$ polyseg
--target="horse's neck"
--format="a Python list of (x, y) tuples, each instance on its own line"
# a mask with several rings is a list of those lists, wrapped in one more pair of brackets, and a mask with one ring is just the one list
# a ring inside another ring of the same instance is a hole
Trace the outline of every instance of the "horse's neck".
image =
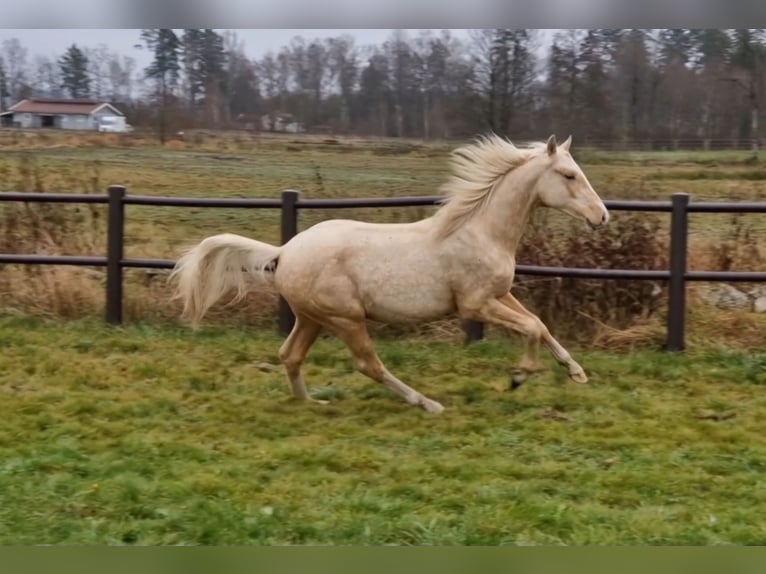
[(540, 174), (531, 166), (521, 166), (505, 176), (498, 186), (482, 215), (474, 220), (475, 230), (487, 237), (492, 241), (511, 253), (515, 253), (522, 236), (526, 228), (535, 204), (535, 199), (533, 192), (535, 182)]

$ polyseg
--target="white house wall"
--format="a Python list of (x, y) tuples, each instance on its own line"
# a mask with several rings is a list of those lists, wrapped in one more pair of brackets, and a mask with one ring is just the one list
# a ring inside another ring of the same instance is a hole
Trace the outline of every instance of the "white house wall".
[(84, 130), (92, 130), (97, 128), (94, 120), (89, 115), (75, 114), (60, 115), (61, 121), (61, 129)]
[[(96, 117), (92, 115), (80, 114), (41, 114), (25, 112), (23, 113), (17, 113), (13, 115), (13, 122), (18, 124), (21, 128), (32, 129), (37, 129), (42, 127), (42, 116), (46, 116), (51, 115), (55, 116), (55, 128), (70, 130), (98, 130), (98, 122)], [(101, 115), (110, 115), (106, 110)]]
[(22, 128), (28, 128), (37, 127), (35, 124), (35, 118), (33, 114), (29, 113), (23, 113), (21, 114), (14, 114), (14, 121), (18, 122)]

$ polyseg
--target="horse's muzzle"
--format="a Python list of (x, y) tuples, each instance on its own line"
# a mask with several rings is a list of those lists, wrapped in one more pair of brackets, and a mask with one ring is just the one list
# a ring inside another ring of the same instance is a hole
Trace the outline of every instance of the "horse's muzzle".
[(594, 230), (604, 227), (608, 223), (609, 219), (608, 212), (605, 211), (600, 220), (601, 221), (595, 222), (588, 218), (585, 219), (589, 227)]

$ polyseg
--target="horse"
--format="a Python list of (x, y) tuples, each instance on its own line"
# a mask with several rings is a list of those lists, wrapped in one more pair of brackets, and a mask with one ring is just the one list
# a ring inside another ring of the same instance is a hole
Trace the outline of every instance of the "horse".
[(183, 302), (183, 315), (196, 329), (207, 310), (227, 294), (233, 293), (232, 303), (239, 301), (253, 289), (254, 282), (270, 283), (289, 305), (295, 316), (294, 326), (279, 350), (293, 396), (299, 400), (320, 402), (309, 395), (301, 370), (310, 348), (322, 330), (331, 332), (349, 348), (356, 370), (391, 389), (408, 403), (439, 414), (445, 407), (403, 382), (388, 370), (377, 355), (367, 327), (367, 319), (393, 324), (430, 321), (456, 314), (461, 318), (506, 327), (523, 335), (525, 352), (512, 374), (513, 389), (542, 368), (538, 358), (541, 341), (574, 382), (587, 383), (587, 374), (536, 315), (529, 311), (510, 293), (515, 273), (515, 253), (532, 212), (538, 205), (556, 209), (586, 222), (592, 230), (607, 225), (610, 213), (570, 153), (571, 135), (560, 145), (552, 134), (547, 141), (520, 147), (494, 133), (480, 136), (450, 153), (451, 173), (440, 189), (447, 196), (433, 215), (410, 223), (373, 223), (347, 219), (325, 220), (299, 233), (283, 245), (277, 246), (230, 233), (209, 236), (181, 255), (169, 278), (175, 283), (175, 296)]

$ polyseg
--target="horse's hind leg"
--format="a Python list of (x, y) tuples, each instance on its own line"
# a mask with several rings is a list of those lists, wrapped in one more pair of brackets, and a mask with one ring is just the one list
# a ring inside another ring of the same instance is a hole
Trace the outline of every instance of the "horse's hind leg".
[(419, 406), (432, 413), (441, 413), (445, 408), (439, 403), (426, 397), (391, 374), (385, 367), (375, 351), (364, 320), (355, 320), (343, 318), (334, 318), (327, 321), (327, 325), (349, 348), (353, 356), (354, 364), (357, 370), (374, 380), (383, 384), (404, 398), (407, 403)]
[(301, 369), (310, 348), (315, 341), (321, 330), (321, 326), (313, 320), (301, 315), (297, 315), (293, 329), (279, 350), (279, 355), (285, 367), (293, 395), (300, 400), (311, 400), (317, 402), (327, 402), (325, 401), (317, 401), (309, 397), (307, 389), (301, 373)]

